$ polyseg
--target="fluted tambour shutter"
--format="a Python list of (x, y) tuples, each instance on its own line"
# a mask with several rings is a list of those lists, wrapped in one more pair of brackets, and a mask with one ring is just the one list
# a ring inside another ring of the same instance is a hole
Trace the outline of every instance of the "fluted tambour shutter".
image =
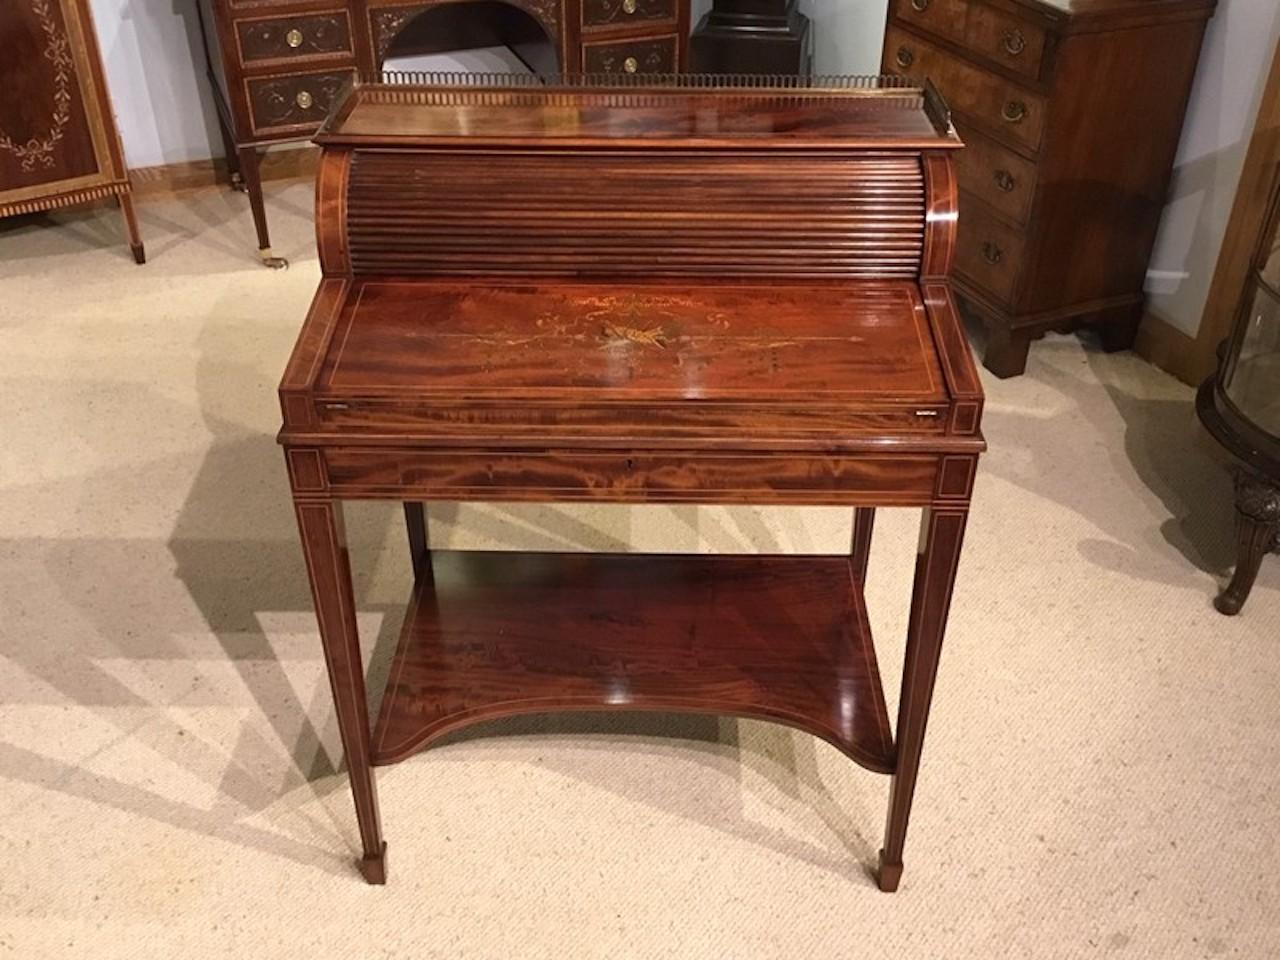
[(917, 277), (924, 242), (924, 182), (920, 159), (913, 156), (860, 157), (841, 160), (782, 153), (682, 154), (603, 151), (574, 155), (572, 164), (553, 154), (356, 152), (348, 181), (348, 245), (355, 274), (402, 275), (568, 276), (870, 278)]

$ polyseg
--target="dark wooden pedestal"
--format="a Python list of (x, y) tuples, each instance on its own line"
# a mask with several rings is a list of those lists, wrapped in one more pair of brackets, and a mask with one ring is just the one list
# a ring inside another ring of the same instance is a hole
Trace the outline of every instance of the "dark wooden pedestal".
[(811, 21), (797, 11), (797, 0), (715, 0), (713, 8), (700, 22), (691, 41), (691, 56), (693, 71), (701, 73), (740, 74), (807, 75), (812, 71)]

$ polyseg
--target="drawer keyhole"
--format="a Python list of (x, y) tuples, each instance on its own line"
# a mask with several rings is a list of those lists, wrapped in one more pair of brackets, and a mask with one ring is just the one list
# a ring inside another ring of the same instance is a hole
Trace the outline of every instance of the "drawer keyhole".
[(995, 242), (988, 241), (983, 244), (982, 251), (984, 259), (990, 264), (997, 265), (1003, 261), (1003, 251)]
[(1016, 180), (1012, 174), (1006, 170), (1000, 169), (995, 171), (994, 176), (995, 182), (1000, 190), (1006, 193), (1010, 193), (1016, 188)]
[(914, 62), (914, 54), (910, 48), (903, 46), (898, 49), (896, 56), (896, 61), (899, 66), (903, 68), (910, 68)]

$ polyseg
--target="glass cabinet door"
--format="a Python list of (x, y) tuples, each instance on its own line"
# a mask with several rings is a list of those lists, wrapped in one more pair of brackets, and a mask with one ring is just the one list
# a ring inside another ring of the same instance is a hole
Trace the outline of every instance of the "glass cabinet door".
[(1273, 183), (1271, 210), (1263, 242), (1260, 247), (1237, 326), (1229, 343), (1229, 353), (1224, 369), (1225, 394), (1241, 415), (1254, 425), (1274, 437), (1280, 438), (1280, 234), (1280, 169)]

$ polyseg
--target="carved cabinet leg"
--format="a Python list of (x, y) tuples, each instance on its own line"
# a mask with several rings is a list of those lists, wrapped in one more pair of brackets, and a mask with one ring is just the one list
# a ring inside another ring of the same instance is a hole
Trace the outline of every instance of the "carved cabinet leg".
[(404, 509), (413, 569), (416, 580), (421, 577), (429, 562), (429, 531), (424, 503), (416, 502), (404, 502)]
[(858, 583), (865, 587), (869, 556), (876, 513), (875, 508), (856, 508), (851, 551), (851, 559), (854, 576)]
[(298, 501), (295, 507), (351, 784), (364, 853), (358, 865), (367, 882), (380, 885), (386, 882), (385, 857), (386, 845), (383, 840), (375, 781), (371, 764), (371, 740), (363, 666), (357, 628), (351, 573), (340, 504)]
[(264, 265), (274, 269), (287, 268), (288, 263), (286, 259), (274, 256), (271, 249), (260, 171), (260, 157), (257, 147), (247, 146), (238, 149), (238, 164), (249, 198), (259, 244), (259, 254)]
[(1237, 566), (1232, 580), (1215, 600), (1215, 608), (1224, 615), (1233, 616), (1241, 611), (1253, 588), (1265, 554), (1280, 547), (1280, 487), (1241, 471), (1236, 477), (1236, 518), (1238, 547)]
[(881, 891), (896, 892), (903, 870), (902, 856), (928, 717), (967, 518), (967, 510), (963, 508), (930, 509), (924, 513), (911, 608), (896, 735), (896, 764), (892, 781), (884, 847), (880, 852), (878, 883)]

